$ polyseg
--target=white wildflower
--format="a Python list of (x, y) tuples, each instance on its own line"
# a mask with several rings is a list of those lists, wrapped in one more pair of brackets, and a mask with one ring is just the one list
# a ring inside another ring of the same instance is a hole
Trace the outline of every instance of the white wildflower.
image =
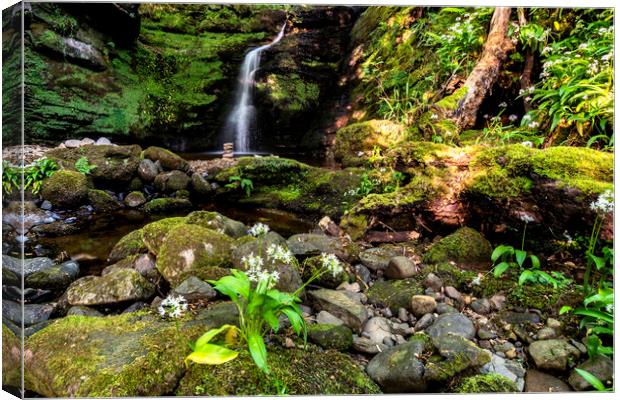
[(520, 145), (531, 148), (533, 147), (533, 143), (530, 141), (525, 141), (520, 143), (522, 144)]
[(158, 308), (158, 312), (162, 318), (168, 317), (173, 318), (177, 318), (183, 315), (183, 313), (187, 310), (188, 306), (186, 299), (182, 296), (168, 295), (160, 304)]
[(527, 213), (523, 212), (524, 213), (520, 213), (519, 217), (523, 222), (527, 223), (534, 222), (535, 220), (533, 216)]
[(431, 116), (431, 119), (434, 120), (438, 119), (438, 115), (433, 113)]
[(360, 157), (364, 156), (364, 152), (362, 151), (358, 151), (357, 154), (358, 157)]
[(528, 124), (528, 128), (533, 129), (537, 128), (538, 126), (539, 128), (540, 123), (536, 121), (533, 121)]
[(602, 27), (600, 28), (599, 28), (598, 32), (601, 34), (607, 33), (607, 29)]
[(552, 51), (552, 48), (548, 46), (547, 46), (541, 51), (541, 55), (542, 53), (543, 55)]
[(514, 114), (512, 114), (509, 116), (509, 120), (512, 122), (516, 121), (518, 118), (518, 116)]
[(608, 190), (603, 193), (599, 195), (598, 199), (594, 202), (591, 203), (590, 208), (594, 211), (600, 214), (608, 214), (614, 212), (614, 196), (613, 191)]
[(535, 86), (533, 85), (529, 87), (528, 86), (527, 90), (529, 93), (533, 93), (535, 89)]
[(526, 92), (522, 89), (519, 90), (519, 95), (522, 95)]
[(269, 232), (270, 229), (268, 225), (259, 222), (254, 225), (250, 228), (248, 232), (253, 236), (256, 237), (264, 235)]
[(461, 21), (461, 17), (456, 17), (455, 20), (457, 21)]
[(474, 286), (480, 286), (481, 284), (481, 274), (479, 274), (471, 281), (471, 285)]
[(332, 275), (334, 277), (343, 272), (343, 268), (342, 265), (336, 256), (332, 254), (322, 253), (321, 256), (321, 261), (322, 267), (328, 270)]
[(267, 249), (266, 253), (268, 257), (275, 261), (280, 261), (288, 264), (292, 263), (293, 259), (293, 254), (287, 249), (280, 245), (271, 244)]
[(500, 109), (501, 108), (503, 108), (507, 107), (507, 103), (505, 102), (503, 102), (499, 104)]
[(589, 46), (588, 45), (587, 43), (584, 43), (580, 44), (578, 48), (581, 49), (585, 49)]

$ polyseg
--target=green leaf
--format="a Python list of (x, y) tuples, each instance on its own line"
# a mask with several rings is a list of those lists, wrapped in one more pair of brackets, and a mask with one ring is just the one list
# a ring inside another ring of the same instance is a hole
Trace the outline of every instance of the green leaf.
[(227, 362), (237, 357), (239, 353), (221, 346), (213, 344), (204, 344), (200, 351), (195, 351), (188, 355), (185, 360), (185, 364), (188, 365), (188, 361), (192, 361), (199, 364), (219, 365)]
[(529, 270), (524, 270), (520, 275), (518, 282), (519, 285), (522, 285), (532, 278), (534, 274), (533, 273), (533, 272)]
[(305, 329), (305, 322), (301, 314), (301, 311), (298, 306), (290, 306), (282, 309), (282, 311), (288, 318), (295, 333), (298, 335), (302, 332), (302, 329)]
[(601, 391), (606, 391), (605, 385), (595, 376), (589, 372), (575, 367), (575, 371), (584, 379), (593, 386), (596, 390)]
[(501, 262), (500, 264), (496, 265), (493, 271), (493, 273), (496, 278), (502, 275), (510, 266), (511, 265), (506, 262)]
[(582, 309), (578, 309), (574, 311), (574, 314), (592, 317), (607, 322), (611, 324), (613, 324), (613, 316), (610, 315), (599, 311), (594, 310)]
[(500, 245), (495, 248), (490, 259), (494, 262), (498, 260), (502, 255), (508, 253), (508, 254), (512, 254), (514, 250), (512, 246), (504, 245)]
[(253, 359), (258, 368), (265, 372), (265, 373), (269, 373), (269, 369), (267, 363), (267, 354), (265, 344), (263, 338), (260, 334), (253, 333), (248, 335), (247, 341), (248, 343), (248, 348)]
[(527, 256), (527, 252), (523, 250), (515, 250), (515, 254), (516, 260), (519, 266), (522, 267), (525, 260)]
[(275, 332), (277, 332), (279, 328), (279, 320), (272, 310), (271, 309), (267, 309), (263, 311), (262, 316), (264, 320), (268, 323), (271, 329)]
[(532, 264), (533, 268), (536, 269), (540, 268), (540, 261), (538, 257), (534, 255), (530, 255), (530, 257)]
[(225, 324), (220, 327), (216, 329), (212, 329), (203, 334), (200, 338), (197, 339), (195, 343), (194, 350), (201, 351), (204, 345), (208, 344), (213, 338), (222, 332), (229, 329), (236, 329), (238, 328), (232, 325)]
[(560, 308), (559, 313), (561, 315), (571, 311), (573, 307), (565, 305)]

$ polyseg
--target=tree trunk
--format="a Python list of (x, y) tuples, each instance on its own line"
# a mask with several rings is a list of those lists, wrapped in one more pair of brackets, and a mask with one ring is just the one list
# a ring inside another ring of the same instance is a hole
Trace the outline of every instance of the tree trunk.
[(511, 40), (507, 37), (507, 31), (510, 19), (511, 12), (511, 8), (505, 7), (497, 7), (494, 12), (491, 21), (489, 33), (480, 58), (465, 82), (464, 86), (468, 88), (468, 91), (460, 101), (458, 106), (454, 113), (453, 119), (460, 130), (472, 128), (475, 124), (478, 111), (480, 106), (498, 78), (501, 66), (507, 57), (508, 53), (514, 49), (514, 45)]
[[(525, 62), (524, 66), (523, 71), (520, 77), (520, 87), (523, 93), (528, 93), (529, 89), (532, 85), (532, 81), (531, 79), (533, 71), (534, 63), (534, 56), (531, 49), (528, 48), (526, 52), (525, 58)], [(527, 20), (525, 16), (525, 12), (523, 8), (519, 8), (518, 11), (519, 25), (523, 26), (527, 24)], [(530, 97), (524, 94), (523, 100), (524, 110), (527, 114), (531, 109), (531, 102), (527, 99)]]

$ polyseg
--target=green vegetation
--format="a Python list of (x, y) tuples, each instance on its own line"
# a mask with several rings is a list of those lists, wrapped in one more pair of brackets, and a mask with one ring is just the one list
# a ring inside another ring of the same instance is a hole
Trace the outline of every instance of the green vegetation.
[(89, 164), (87, 157), (83, 156), (82, 155), (75, 163), (75, 169), (79, 172), (85, 175), (89, 175), (91, 171), (98, 167), (97, 166), (92, 164)]

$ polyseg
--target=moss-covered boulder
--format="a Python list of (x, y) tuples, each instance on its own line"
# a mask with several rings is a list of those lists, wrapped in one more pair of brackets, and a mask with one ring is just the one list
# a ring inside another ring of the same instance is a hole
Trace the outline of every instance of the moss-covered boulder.
[(45, 155), (49, 158), (55, 160), (64, 168), (70, 170), (75, 170), (75, 164), (80, 158), (85, 157), (89, 164), (96, 166), (90, 173), (95, 183), (100, 184), (105, 186), (116, 187), (120, 184), (125, 184), (131, 181), (136, 174), (139, 163), (139, 157), (141, 149), (138, 145), (121, 146), (105, 145), (90, 145), (76, 148), (59, 148), (48, 151)]
[(184, 171), (188, 170), (189, 166), (186, 160), (174, 153), (166, 149), (159, 147), (154, 146), (150, 146), (142, 152), (141, 156), (144, 158), (149, 159), (153, 161), (159, 161), (161, 166), (165, 169), (170, 170), (179, 170)]
[(88, 189), (88, 200), (95, 210), (99, 212), (110, 212), (122, 208), (122, 204), (116, 199), (106, 191), (95, 189)]
[(165, 218), (148, 224), (141, 229), (143, 233), (142, 234), (143, 243), (150, 252), (156, 255), (159, 253), (159, 249), (166, 235), (174, 227), (186, 223), (187, 219), (186, 217), (173, 217), (169, 218)]
[(125, 205), (132, 208), (138, 207), (146, 203), (146, 199), (143, 193), (139, 191), (133, 191), (129, 193), (128, 193), (124, 200)]
[(358, 166), (363, 165), (365, 161), (372, 153), (375, 148), (384, 150), (397, 144), (406, 138), (406, 127), (388, 120), (372, 120), (363, 122), (351, 124), (337, 131), (334, 149), (335, 156), (346, 166)]
[(21, 346), (20, 339), (8, 328), (2, 323), (2, 386), (7, 385), (17, 387), (21, 387)]
[(44, 180), (41, 190), (41, 196), (52, 203), (55, 207), (71, 208), (75, 208), (85, 203), (88, 197), (88, 179), (82, 174), (76, 171), (63, 170), (55, 172), (51, 177)]
[(378, 281), (367, 291), (368, 301), (372, 304), (381, 307), (389, 307), (393, 313), (397, 313), (399, 308), (410, 309), (412, 296), (424, 294), (424, 290), (418, 281), (411, 279), (401, 279), (397, 280)]
[(151, 200), (144, 205), (144, 211), (150, 214), (154, 214), (178, 211), (188, 209), (192, 207), (192, 203), (188, 199), (182, 198), (158, 198)]
[(148, 249), (144, 241), (144, 232), (142, 228), (129, 233), (121, 238), (113, 247), (108, 257), (108, 261), (113, 263), (126, 258), (129, 256), (148, 252)]
[(440, 353), (445, 359), (436, 362), (431, 360), (426, 364), (425, 377), (428, 381), (442, 382), (452, 378), (464, 371), (481, 367), (491, 361), (491, 353), (478, 347), (472, 342), (457, 334), (446, 334), (433, 338), (433, 343)]
[(435, 243), (431, 247), (424, 257), (426, 263), (431, 264), (451, 261), (463, 266), (481, 268), (490, 267), (492, 249), (490, 244), (480, 233), (473, 229), (465, 227), (458, 230)]
[(165, 192), (173, 192), (186, 189), (190, 182), (190, 178), (184, 172), (177, 170), (172, 170), (174, 171), (164, 172), (159, 174), (155, 177), (154, 184), (156, 188), (160, 191)]
[(314, 324), (308, 326), (308, 336), (309, 340), (325, 349), (333, 349), (341, 351), (345, 351), (351, 347), (353, 343), (353, 338), (351, 329), (344, 325), (322, 324)]
[(257, 368), (246, 350), (242, 350), (239, 356), (232, 361), (221, 365), (193, 365), (182, 379), (175, 393), (180, 396), (228, 396), (280, 394), (274, 382), (279, 382), (279, 387), (284, 386), (288, 395), (377, 394), (381, 391), (361, 368), (349, 356), (333, 350), (323, 351), (311, 347), (306, 350), (277, 348), (270, 345), (267, 349), (269, 366), (271, 371), (269, 379)]
[(462, 394), (481, 393), (507, 393), (518, 392), (517, 386), (513, 381), (502, 375), (497, 373), (491, 373), (487, 374), (480, 374), (462, 379), (459, 383), (453, 390), (453, 392)]
[(367, 365), (367, 371), (374, 381), (378, 383), (384, 392), (389, 393), (401, 393), (422, 392), (426, 390), (427, 384), (425, 377), (425, 369), (422, 362), (418, 357), (424, 352), (424, 345), (419, 342), (408, 342), (388, 349), (373, 357)]
[(118, 303), (128, 301), (147, 300), (155, 293), (155, 287), (138, 272), (132, 269), (122, 268), (118, 268), (103, 276), (88, 276), (78, 279), (70, 285), (66, 293), (68, 303), (72, 305), (98, 305)]
[(227, 217), (217, 212), (203, 211), (195, 211), (187, 215), (187, 223), (199, 225), (219, 232), (234, 238), (238, 238), (247, 235), (247, 227), (243, 223)]
[(192, 275), (204, 280), (217, 279), (227, 274), (228, 269), (231, 265), (231, 254), (233, 241), (227, 236), (210, 229), (205, 228), (198, 225), (182, 224), (173, 227), (168, 231), (159, 249), (156, 267), (163, 277), (174, 286), (180, 284), (183, 280)]

